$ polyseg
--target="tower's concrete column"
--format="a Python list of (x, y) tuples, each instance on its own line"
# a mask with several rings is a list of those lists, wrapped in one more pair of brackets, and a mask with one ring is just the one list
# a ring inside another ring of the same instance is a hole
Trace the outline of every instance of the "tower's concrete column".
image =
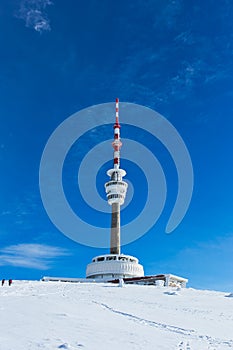
[(112, 206), (112, 212), (111, 229), (111, 233), (110, 252), (112, 254), (120, 254), (120, 204), (118, 203), (113, 203)]

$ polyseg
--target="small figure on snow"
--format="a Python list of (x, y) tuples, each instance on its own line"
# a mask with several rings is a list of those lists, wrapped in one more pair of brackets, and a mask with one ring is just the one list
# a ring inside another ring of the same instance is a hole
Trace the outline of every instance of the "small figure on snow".
[(5, 279), (2, 279), (2, 287), (4, 285), (5, 281)]
[(9, 286), (11, 286), (12, 282), (12, 279), (9, 279), (8, 284), (9, 282)]

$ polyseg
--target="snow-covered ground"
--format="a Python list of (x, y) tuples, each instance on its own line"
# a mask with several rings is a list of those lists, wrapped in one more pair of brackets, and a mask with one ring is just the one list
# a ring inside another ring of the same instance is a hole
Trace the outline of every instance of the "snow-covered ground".
[(233, 349), (233, 297), (228, 297), (229, 293), (188, 289), (177, 290), (173, 288), (149, 286), (125, 286), (121, 288), (116, 285), (104, 284), (82, 284), (55, 282), (15, 281), (12, 286), (5, 285), (0, 288), (0, 350), (76, 349), (91, 350), (141, 350), (173, 350)]

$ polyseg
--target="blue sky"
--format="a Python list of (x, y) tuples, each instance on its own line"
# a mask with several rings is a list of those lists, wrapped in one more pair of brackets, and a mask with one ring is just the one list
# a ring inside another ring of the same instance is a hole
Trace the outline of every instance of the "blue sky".
[[(98, 1), (2, 0), (0, 6), (0, 116), (1, 120), (0, 135), (0, 278), (38, 279), (44, 275), (84, 277), (86, 266), (93, 256), (108, 252), (107, 250), (87, 247), (70, 240), (55, 228), (49, 219), (41, 201), (39, 187), (39, 168), (41, 156), (47, 140), (58, 125), (71, 115), (86, 107), (114, 101), (117, 96), (121, 101), (135, 103), (152, 108), (168, 119), (181, 135), (186, 144), (192, 160), (195, 180), (192, 200), (185, 218), (171, 235), (165, 234), (165, 227), (176, 197), (177, 189), (177, 178), (170, 157), (156, 140), (149, 145), (140, 129), (133, 133), (129, 126), (122, 127), (122, 137), (132, 137), (149, 147), (159, 160), (166, 175), (168, 190), (166, 205), (159, 220), (149, 232), (138, 240), (123, 247), (123, 252), (137, 256), (143, 265), (147, 274), (172, 273), (188, 277), (192, 287), (232, 290), (233, 250), (232, 180), (233, 176), (232, 156), (233, 70), (233, 4), (227, 0), (218, 3), (214, 1), (149, 0), (144, 2), (133, 0), (116, 2), (107, 0)], [(70, 202), (74, 207), (81, 200), (77, 188), (77, 203), (74, 194), (78, 166), (86, 152), (99, 142), (111, 138), (112, 126), (94, 129), (90, 137), (83, 138), (81, 146), (74, 146), (68, 155), (64, 170), (64, 187)], [(135, 188), (134, 209), (145, 187), (141, 185), (143, 177), (131, 162), (123, 159), (122, 164)], [(97, 177), (97, 187), (100, 195), (104, 195), (104, 183), (108, 179), (103, 172), (108, 168), (109, 162), (102, 167)], [(99, 220), (107, 227), (111, 219), (98, 213), (89, 216), (87, 207), (86, 220)], [(130, 221), (134, 214), (133, 205), (123, 212), (123, 220)]]

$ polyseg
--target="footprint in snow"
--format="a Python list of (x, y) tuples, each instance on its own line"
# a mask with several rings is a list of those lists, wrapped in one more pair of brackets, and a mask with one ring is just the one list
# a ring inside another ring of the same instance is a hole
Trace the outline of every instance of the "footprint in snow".
[(191, 348), (189, 342), (187, 342), (181, 341), (178, 345), (178, 350), (191, 350)]
[[(74, 348), (69, 345), (70, 344), (64, 343), (60, 345), (59, 344), (58, 349), (62, 349), (69, 350), (74, 349)], [(75, 349), (76, 349), (77, 346), (79, 348), (84, 347), (84, 345), (79, 343), (77, 343)]]
[(58, 349), (70, 349), (70, 348), (69, 344), (65, 343), (60, 345), (59, 344)]
[(168, 292), (164, 292), (164, 294), (169, 295), (178, 295), (180, 294), (176, 291), (172, 291), (170, 292), (169, 290)]

